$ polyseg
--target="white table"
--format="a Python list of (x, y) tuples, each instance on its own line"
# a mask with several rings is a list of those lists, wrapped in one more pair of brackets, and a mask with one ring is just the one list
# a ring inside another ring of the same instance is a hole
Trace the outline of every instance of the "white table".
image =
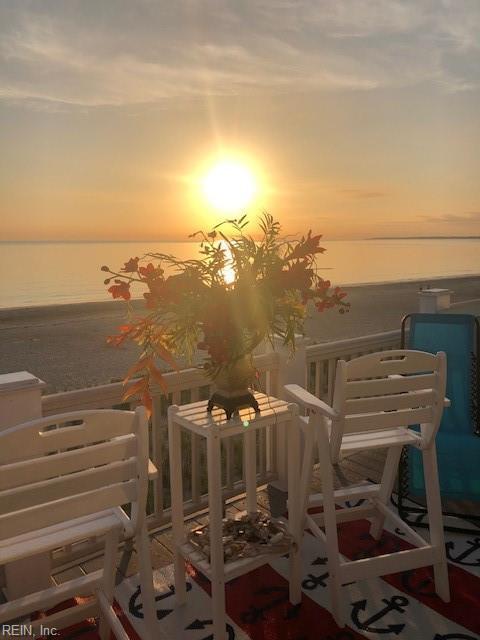
[[(243, 409), (228, 422), (222, 409), (215, 409), (210, 415), (206, 410), (207, 402), (203, 401), (181, 406), (170, 406), (168, 414), (172, 523), (174, 545), (175, 592), (177, 605), (184, 604), (186, 599), (185, 560), (211, 580), (214, 635), (215, 640), (223, 640), (226, 636), (225, 583), (270, 561), (272, 554), (265, 554), (224, 563), (222, 529), (221, 439), (244, 433), (245, 474), (247, 511), (254, 514), (257, 510), (256, 463), (256, 430), (272, 426), (287, 429), (288, 455), (289, 531), (295, 540), (290, 555), (290, 602), (298, 604), (301, 598), (300, 563), (299, 549), (300, 541), (300, 520), (299, 501), (296, 496), (300, 483), (300, 441), (297, 405), (259, 393), (254, 393), (261, 409), (259, 414), (250, 409)], [(210, 562), (192, 545), (187, 542), (184, 520), (181, 437), (182, 429), (206, 438), (210, 537)]]

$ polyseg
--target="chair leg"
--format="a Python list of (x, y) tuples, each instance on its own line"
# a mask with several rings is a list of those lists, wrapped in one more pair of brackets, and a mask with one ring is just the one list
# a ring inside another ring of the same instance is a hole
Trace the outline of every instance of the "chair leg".
[(425, 484), (427, 505), (430, 533), (430, 541), (431, 545), (439, 550), (442, 559), (433, 566), (434, 571), (435, 589), (440, 598), (445, 602), (450, 602), (450, 593), (443, 525), (442, 508), (441, 504), (436, 451), (434, 442), (431, 447), (422, 451)]
[(288, 524), (289, 533), (293, 536), (293, 543), (290, 549), (289, 558), (289, 597), (291, 605), (297, 605), (301, 603), (302, 593), (302, 578), (300, 548), (303, 535), (303, 527), (302, 525), (304, 514), (301, 510), (302, 501), (304, 496), (298, 492), (298, 479), (301, 474), (300, 469), (300, 426), (297, 414), (292, 412), (292, 419), (288, 431)]
[(301, 524), (301, 532), (304, 528), (305, 519), (308, 508), (308, 504), (309, 496), (313, 473), (314, 443), (314, 434), (313, 429), (307, 429), (304, 433), (304, 450), (302, 459), (300, 485), (300, 504), (301, 514), (300, 518)]
[[(301, 579), (302, 570), (301, 549), (308, 505), (309, 492), (313, 471), (314, 439), (314, 434), (312, 429), (307, 429), (304, 433), (303, 455), (301, 459), (301, 473), (295, 472), (294, 479), (300, 474), (300, 485), (299, 492), (296, 497), (299, 501), (295, 508), (296, 520), (294, 539), (295, 548), (291, 549), (289, 556), (289, 595), (291, 604), (295, 605), (300, 603), (302, 598)], [(289, 481), (289, 499), (293, 500), (294, 492), (293, 488), (295, 481), (292, 482), (292, 474), (290, 468), (288, 475)], [(289, 502), (289, 522), (290, 520), (290, 513), (294, 511)], [(288, 460), (291, 461), (291, 453), (290, 449)], [(293, 446), (289, 442), (289, 447)]]
[(301, 587), (302, 575), (301, 557), (300, 550), (297, 542), (295, 542), (295, 548), (290, 548), (289, 559), (289, 600), (292, 605), (297, 605), (301, 603), (302, 593)]
[(143, 610), (145, 627), (147, 631), (147, 637), (153, 639), (157, 637), (157, 628), (158, 624), (156, 612), (152, 567), (149, 539), (145, 523), (139, 532), (135, 537), (135, 542), (139, 559), (139, 565), (140, 585), (142, 597)]
[(174, 558), (173, 562), (174, 568), (175, 596), (176, 604), (180, 606), (186, 604), (186, 564), (183, 556), (176, 548), (174, 551)]
[[(397, 475), (402, 448), (401, 446), (397, 446), (388, 448), (387, 456), (382, 476), (379, 494), (376, 500), (383, 505), (387, 505), (393, 490), (393, 486)], [(385, 514), (379, 512), (372, 520), (370, 530), (370, 534), (376, 541), (380, 538), (383, 530), (385, 519)]]
[[(119, 541), (120, 529), (116, 528), (111, 530), (106, 534), (105, 543), (105, 549), (103, 575), (103, 585), (102, 590), (109, 603), (112, 605), (115, 582), (116, 572), (116, 559)], [(100, 614), (100, 618), (99, 633), (101, 640), (106, 640), (110, 633), (110, 625), (104, 614)]]
[[(296, 548), (292, 549), (289, 556), (289, 585), (290, 603), (297, 604), (301, 602), (301, 575), (302, 571), (301, 550), (306, 518), (308, 507), (309, 493), (313, 472), (314, 443), (315, 439), (313, 429), (307, 429), (304, 433), (303, 454), (301, 460), (301, 468), (293, 474), (290, 469), (288, 474), (289, 482), (289, 500), (298, 500), (298, 504), (294, 505), (288, 504), (289, 518), (290, 523), (290, 513), (296, 512), (296, 522), (294, 536)], [(297, 476), (300, 475), (300, 483), (299, 492), (293, 491)], [(291, 462), (291, 453), (290, 448), (293, 444), (289, 443), (289, 452), (288, 461)]]
[(329, 593), (333, 617), (340, 628), (346, 625), (344, 607), (342, 602), (341, 593), (340, 563), (334, 492), (333, 473), (329, 450), (328, 437), (323, 425), (319, 429), (318, 443), (323, 500), (323, 507), (326, 541), (328, 563), (329, 579)]

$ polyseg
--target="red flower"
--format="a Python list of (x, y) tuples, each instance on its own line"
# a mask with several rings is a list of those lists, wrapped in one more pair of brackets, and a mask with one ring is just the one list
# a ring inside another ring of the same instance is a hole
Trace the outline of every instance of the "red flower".
[(137, 271), (138, 269), (138, 265), (139, 257), (134, 257), (136, 258), (132, 258), (124, 264), (124, 268), (120, 270), (126, 273), (132, 273)]
[(302, 258), (319, 253), (324, 253), (325, 249), (319, 246), (319, 243), (322, 236), (320, 235), (312, 236), (310, 230), (306, 238), (304, 236), (302, 239), (295, 247), (291, 253), (286, 256), (287, 260)]
[(114, 299), (118, 298), (122, 298), (126, 300), (130, 300), (131, 296), (129, 283), (116, 280), (116, 284), (111, 286), (107, 291), (111, 294)]
[(330, 280), (325, 280), (321, 279), (317, 286), (317, 290), (322, 293), (323, 293), (330, 288), (331, 284)]
[(157, 278), (163, 275), (164, 271), (160, 268), (156, 268), (151, 262), (145, 267), (141, 265), (138, 269), (138, 273), (147, 279)]
[(281, 287), (286, 290), (298, 290), (303, 291), (309, 289), (312, 283), (313, 271), (308, 265), (307, 261), (301, 261), (291, 264), (288, 270), (282, 270), (279, 275), (279, 282)]

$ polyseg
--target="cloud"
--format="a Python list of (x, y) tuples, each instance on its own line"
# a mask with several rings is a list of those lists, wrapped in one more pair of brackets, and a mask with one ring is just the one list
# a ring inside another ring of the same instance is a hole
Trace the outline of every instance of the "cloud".
[(470, 90), (480, 87), (480, 48), (477, 35), (480, 28), (480, 4), (475, 0), (436, 1), (430, 0), (246, 0), (240, 3), (235, 0), (178, 0), (174, 3), (163, 3), (151, 0), (104, 0), (100, 3), (89, 0), (45, 0), (38, 2), (0, 0), (0, 100), (54, 103), (87, 107), (160, 102), (171, 98), (239, 94), (252, 91), (367, 90), (383, 87), (433, 83), (449, 91)]
[(480, 211), (475, 211), (471, 212), (467, 212), (462, 214), (445, 214), (438, 216), (422, 216), (422, 220), (425, 222), (437, 223), (452, 224), (480, 224)]

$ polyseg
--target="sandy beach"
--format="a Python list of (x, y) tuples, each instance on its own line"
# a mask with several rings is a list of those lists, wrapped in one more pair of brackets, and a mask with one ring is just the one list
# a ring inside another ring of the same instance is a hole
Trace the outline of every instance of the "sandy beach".
[[(122, 301), (103, 302), (0, 310), (0, 373), (27, 370), (47, 382), (47, 393), (91, 386), (121, 380), (125, 372), (135, 359), (137, 347), (131, 344), (120, 348), (112, 348), (106, 344), (106, 337), (115, 332), (117, 327), (126, 321), (126, 306)], [(340, 315), (334, 311), (321, 314), (313, 313), (307, 322), (307, 332), (314, 340), (319, 342), (365, 335), (399, 328), (402, 316), (418, 310), (418, 289), (429, 285), (452, 289), (452, 301), (457, 302), (480, 298), (480, 277), (473, 277), (349, 287), (345, 288), (352, 308), (348, 314)]]

